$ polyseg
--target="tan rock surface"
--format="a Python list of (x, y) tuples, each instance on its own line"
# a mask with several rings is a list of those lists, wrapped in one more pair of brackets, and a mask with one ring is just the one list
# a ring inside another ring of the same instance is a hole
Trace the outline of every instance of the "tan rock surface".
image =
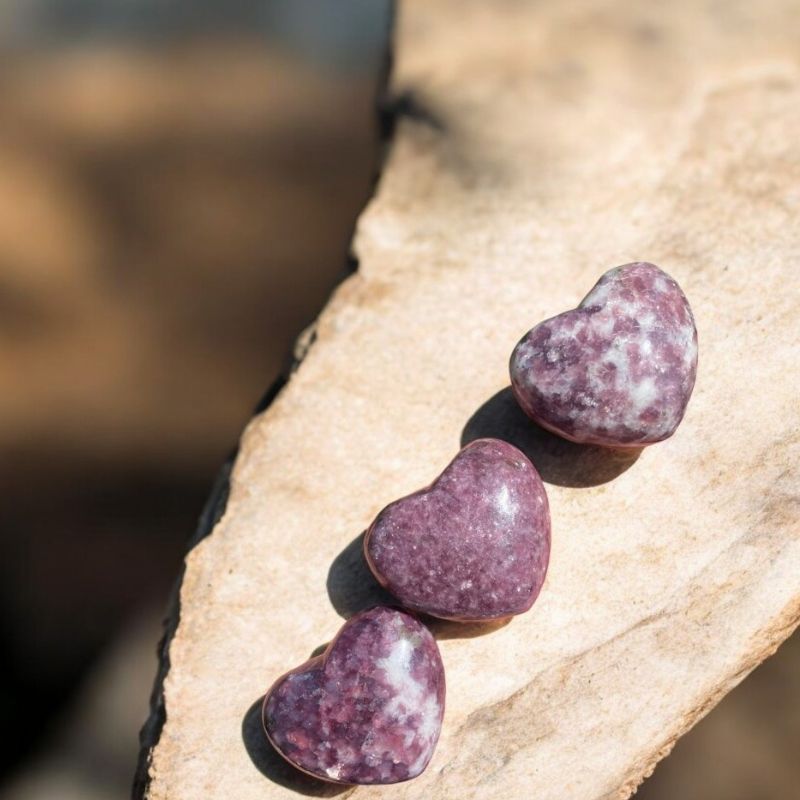
[[(149, 798), (279, 798), (302, 794), (405, 798), (626, 798), (680, 735), (792, 632), (800, 615), (800, 535), (797, 467), (800, 455), (800, 279), (800, 143), (799, 3), (741, 3), (510, 2), (412, 0), (400, 6), (392, 92), (407, 98), (376, 196), (361, 219), (356, 240), (360, 271), (341, 286), (318, 322), (316, 341), (281, 396), (245, 431), (224, 516), (188, 556), (177, 629), (169, 647), (170, 668), (163, 685), (166, 721), (149, 763)], [(527, 449), (547, 481), (553, 516), (553, 554), (548, 582), (532, 612), (484, 635), (452, 625), (437, 628), (449, 682), (445, 730), (429, 770), (418, 780), (391, 788), (330, 789), (295, 777), (264, 750), (251, 708), (274, 678), (334, 635), (344, 614), (370, 601), (352, 542), (384, 504), (432, 480), (466, 437), (503, 434)], [(539, 434), (517, 414), (506, 393), (506, 360), (517, 338), (535, 322), (574, 305), (607, 267), (637, 259), (658, 262), (679, 280), (694, 307), (700, 336), (700, 366), (696, 391), (678, 434), (630, 463)]]

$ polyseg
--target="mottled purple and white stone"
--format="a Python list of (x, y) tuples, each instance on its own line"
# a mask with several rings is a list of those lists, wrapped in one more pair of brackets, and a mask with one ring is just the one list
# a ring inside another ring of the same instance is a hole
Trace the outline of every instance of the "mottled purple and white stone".
[(387, 784), (408, 780), (421, 774), (432, 757), (441, 729), (445, 698), (445, 675), (439, 651), (431, 632), (410, 613), (387, 607), (376, 607), (353, 616), (340, 630), (325, 652), (281, 677), (268, 692), (262, 710), (264, 728), (271, 743), (285, 759), (304, 772), (327, 781), (349, 784)]
[(503, 618), (525, 612), (532, 606), (545, 580), (550, 550), (550, 519), (547, 495), (539, 474), (525, 455), (511, 444), (497, 439), (479, 439), (464, 447), (431, 486), (391, 503), (379, 514), (367, 532), (364, 545), (366, 559), (377, 580), (406, 607), (437, 617), (460, 621), (479, 621)]
[(698, 351), (696, 325), (688, 302), (677, 282), (654, 264), (636, 261), (607, 271), (578, 307), (538, 324), (523, 337), (512, 353), (510, 367), (512, 390), (519, 404), (529, 417), (545, 428), (574, 442), (621, 447), (638, 447), (661, 441), (672, 435), (682, 419), (695, 383)]

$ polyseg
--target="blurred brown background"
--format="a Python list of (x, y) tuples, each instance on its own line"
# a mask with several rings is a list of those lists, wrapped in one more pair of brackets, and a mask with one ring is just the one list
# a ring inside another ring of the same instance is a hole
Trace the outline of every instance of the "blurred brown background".
[[(310, 323), (347, 267), (348, 244), (357, 215), (371, 191), (380, 149), (374, 107), (387, 48), (388, 0), (188, 0), (165, 4), (156, 0), (8, 0), (0, 5), (0, 448), (5, 502), (0, 516), (0, 710), (9, 741), (0, 753), (0, 796), (3, 800), (108, 799), (128, 796), (155, 666), (155, 649), (167, 596), (215, 473), (234, 445), (259, 398), (283, 368), (295, 337)], [(800, 642), (796, 636), (688, 736), (639, 793), (650, 800), (782, 800), (800, 797)]]

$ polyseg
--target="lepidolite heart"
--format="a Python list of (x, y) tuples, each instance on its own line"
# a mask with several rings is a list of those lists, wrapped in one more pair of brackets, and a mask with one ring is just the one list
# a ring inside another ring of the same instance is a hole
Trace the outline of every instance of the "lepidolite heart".
[(643, 446), (671, 437), (681, 421), (694, 386), (697, 366), (697, 333), (691, 309), (682, 290), (672, 278), (653, 264), (638, 262), (617, 267), (605, 273), (577, 308), (535, 325), (516, 346), (510, 360), (511, 383), (515, 397), (525, 413), (542, 426), (572, 441), (610, 446)]
[(511, 444), (497, 439), (479, 439), (464, 447), (433, 484), (385, 507), (369, 528), (364, 544), (366, 560), (377, 579), (406, 607), (442, 618), (464, 621), (475, 621), (502, 618), (529, 610), (544, 583), (550, 553), (550, 517), (546, 493), (538, 473), (526, 456)]
[(280, 678), (269, 691), (263, 705), (263, 724), (270, 742), (289, 762), (309, 774), (329, 781), (352, 784), (389, 784), (414, 778), (425, 769), (433, 753), (441, 729), (445, 696), (445, 676), (437, 644), (428, 629), (409, 613), (386, 607), (377, 607), (353, 616), (341, 629), (325, 652)]

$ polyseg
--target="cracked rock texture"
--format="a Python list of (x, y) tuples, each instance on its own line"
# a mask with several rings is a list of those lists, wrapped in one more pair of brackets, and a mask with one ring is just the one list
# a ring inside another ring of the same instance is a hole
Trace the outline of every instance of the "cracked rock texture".
[[(627, 797), (687, 729), (790, 634), (800, 616), (800, 479), (799, 330), (800, 186), (800, 6), (795, 2), (676, 2), (411, 0), (400, 4), (391, 90), (412, 113), (399, 119), (376, 195), (359, 222), (355, 245), (360, 270), (340, 287), (317, 323), (317, 338), (284, 391), (244, 432), (224, 514), (188, 555), (161, 686), (166, 720), (152, 716), (146, 794), (155, 800), (190, 798), (267, 800), (328, 791), (293, 777), (255, 742), (248, 714), (276, 674), (304, 660), (340, 626), (341, 597), (368, 599), (364, 573), (331, 568), (385, 504), (422, 486), (458, 447), (468, 420), (499, 428), (560, 481), (547, 487), (555, 530), (546, 589), (530, 612), (486, 633), (438, 628), (449, 693), (447, 717), (433, 760), (419, 779), (391, 787), (361, 787), (341, 793), (372, 798), (595, 800)], [(576, 446), (530, 435), (531, 421), (507, 406), (502, 425), (493, 425), (497, 393), (508, 387), (507, 355), (531, 322), (560, 313), (597, 279), (598, 267), (645, 259), (664, 265), (689, 296), (702, 339), (702, 361), (691, 402), (676, 434), (619, 469)]]

